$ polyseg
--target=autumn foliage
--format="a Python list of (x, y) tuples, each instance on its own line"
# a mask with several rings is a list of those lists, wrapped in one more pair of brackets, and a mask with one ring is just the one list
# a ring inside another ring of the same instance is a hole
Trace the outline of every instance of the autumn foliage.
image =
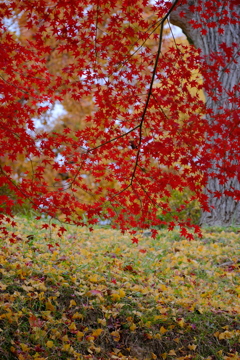
[[(129, 228), (143, 228), (165, 225), (164, 215), (172, 212), (170, 199), (173, 189), (181, 192), (190, 191), (192, 195), (180, 205), (176, 212), (180, 214), (188, 204), (197, 200), (203, 210), (208, 210), (207, 195), (202, 191), (210, 176), (217, 176), (223, 185), (229, 178), (239, 176), (239, 106), (214, 115), (199, 94), (203, 89), (214, 101), (223, 93), (223, 85), (217, 75), (220, 65), (224, 72), (228, 72), (228, 63), (234, 60), (240, 44), (222, 45), (222, 53), (211, 53), (210, 60), (204, 58), (194, 46), (177, 44), (164, 35), (164, 26), (174, 6), (178, 6), (178, 1), (173, 2), (140, 0), (111, 1), (99, 0), (24, 1), (15, 0), (1, 3), (0, 20), (1, 41), (0, 72), (1, 97), (0, 186), (9, 190), (0, 194), (2, 220), (12, 216), (12, 209), (15, 203), (21, 205), (28, 201), (32, 208), (64, 222), (91, 226), (101, 220), (114, 219), (113, 225), (125, 230)], [(220, 25), (209, 20), (219, 1), (209, 1), (207, 10), (197, 5), (191, 10), (200, 12), (201, 22), (191, 24), (196, 29), (201, 28), (202, 34), (218, 26), (221, 34), (226, 23), (236, 23), (240, 19), (225, 12)], [(79, 115), (74, 114), (74, 122), (64, 122), (53, 129), (49, 123), (49, 111), (57, 104), (62, 104), (70, 116), (72, 106), (79, 106)], [(168, 225), (170, 230), (178, 223), (184, 236), (186, 226), (193, 226), (195, 233), (200, 230), (188, 220), (181, 222), (176, 214)], [(230, 103), (239, 104), (238, 90), (236, 86), (228, 95)], [(239, 201), (239, 192), (228, 189), (226, 194)], [(218, 172), (209, 174), (209, 169), (214, 162), (218, 162)], [(206, 140), (206, 134), (210, 137), (217, 137), (218, 141), (213, 144)], [(232, 1), (230, 5), (234, 11), (237, 2)], [(225, 157), (231, 149), (231, 158)], [(212, 123), (205, 119), (210, 116)], [(61, 226), (59, 234), (65, 230)], [(222, 195), (216, 192), (215, 197)]]
[(146, 235), (146, 230), (139, 235), (139, 244), (130, 245), (130, 236), (117, 230), (98, 228), (92, 233), (87, 229), (67, 225), (68, 232), (59, 243), (56, 228), (52, 233), (52, 239), (45, 242), (50, 233), (41, 227), (41, 223), (21, 218), (18, 222), (16, 243), (10, 243), (6, 237), (0, 240), (0, 257), (1, 261), (0, 274), (0, 356), (1, 360), (71, 360), (165, 360), (239, 360), (239, 341), (240, 337), (239, 320), (240, 307), (239, 264), (239, 233), (233, 230), (216, 232), (204, 231), (203, 238), (189, 242), (181, 237), (177, 231), (161, 230), (156, 240)]

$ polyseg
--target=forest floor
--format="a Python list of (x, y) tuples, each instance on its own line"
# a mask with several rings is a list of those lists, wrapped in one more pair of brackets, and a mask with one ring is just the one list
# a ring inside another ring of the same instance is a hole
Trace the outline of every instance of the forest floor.
[(92, 233), (86, 228), (69, 227), (67, 232), (59, 239), (54, 228), (51, 233), (33, 219), (19, 218), (15, 237), (3, 235), (0, 242), (0, 360), (58, 360), (113, 359), (117, 360), (150, 359), (240, 360), (240, 231), (236, 229), (210, 229), (203, 231), (203, 238), (189, 241), (181, 237), (177, 231), (160, 230), (155, 240), (143, 233), (138, 232), (139, 243), (132, 243), (130, 235), (106, 228), (96, 228)]

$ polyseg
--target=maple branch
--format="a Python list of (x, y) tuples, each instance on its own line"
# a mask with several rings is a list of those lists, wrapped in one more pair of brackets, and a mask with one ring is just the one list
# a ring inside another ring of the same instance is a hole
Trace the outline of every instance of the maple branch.
[(130, 184), (132, 184), (134, 179), (139, 159), (140, 155), (142, 139), (142, 132), (143, 124), (147, 110), (152, 93), (153, 84), (155, 79), (157, 68), (162, 46), (162, 42), (164, 23), (165, 21), (171, 13), (177, 4), (179, 0), (176, 0), (171, 7), (167, 13), (161, 20), (159, 24), (160, 26), (159, 42), (153, 70), (150, 84), (147, 97), (142, 116), (139, 126), (139, 136), (138, 149), (136, 157), (135, 164), (131, 179)]
[[(155, 30), (157, 30), (160, 25), (165, 22), (165, 21), (169, 16), (173, 10), (174, 8), (177, 4), (179, 0), (176, 0), (173, 4), (170, 9), (167, 13), (162, 19), (158, 21), (154, 24), (149, 26), (148, 29), (146, 29), (144, 33), (147, 33), (151, 28), (157, 24), (157, 25), (149, 34), (149, 36), (153, 34)], [(141, 45), (132, 53), (128, 59), (135, 55), (143, 46), (147, 41), (150, 38), (148, 37), (147, 39), (143, 41)], [(133, 49), (134, 47), (137, 42), (135, 42), (132, 46)], [(130, 50), (131, 52), (131, 49)]]
[(110, 199), (112, 199), (117, 196), (118, 196), (125, 191), (130, 187), (131, 187), (132, 184), (131, 183), (126, 186), (124, 187), (126, 188), (124, 188), (117, 193), (110, 197)]
[[(152, 92), (153, 84), (155, 79), (157, 67), (161, 51), (162, 46), (162, 42), (164, 23), (174, 8), (177, 4), (179, 0), (176, 0), (171, 7), (167, 13), (160, 21), (158, 25), (153, 31), (155, 31), (160, 24), (160, 26), (159, 43), (156, 57), (151, 80), (148, 92), (146, 101), (141, 119), (140, 123), (136, 126), (127, 132), (125, 132), (125, 133), (115, 137), (93, 148), (86, 151), (86, 153), (89, 153), (101, 147), (127, 135), (135, 130), (139, 128), (139, 140), (138, 151), (136, 157), (135, 164), (132, 175), (130, 183), (127, 186), (112, 197), (111, 198), (115, 197), (119, 195), (129, 188), (132, 184), (135, 176), (137, 165), (138, 167), (138, 162), (140, 154), (142, 138), (142, 132), (143, 124), (145, 117)], [(82, 167), (83, 161), (79, 168), (78, 173), (78, 175)], [(77, 175), (73, 178), (73, 183), (77, 176)], [(133, 56), (133, 54), (130, 55)]]
[[(19, 87), (9, 82), (2, 77), (2, 75), (0, 75), (0, 77), (3, 81), (4, 82), (9, 85), (28, 95), (30, 95), (30, 92), (26, 91)], [(34, 97), (34, 98), (38, 99), (35, 97)]]
[(4, 128), (4, 130), (12, 135), (12, 134), (18, 138), (19, 139), (21, 139), (20, 135), (16, 133), (13, 131), (11, 130), (13, 129), (9, 129), (1, 123), (0, 126), (3, 130)]
[(180, 0), (176, 0), (168, 12), (160, 21), (160, 28), (159, 41), (157, 53), (154, 66), (151, 80), (148, 92), (147, 97), (142, 116), (140, 123), (137, 126), (126, 133), (108, 141), (88, 151), (89, 152), (115, 140), (126, 135), (136, 129), (139, 128), (139, 138), (138, 149), (136, 157), (135, 164), (132, 175), (130, 183), (123, 189), (113, 196), (111, 198), (115, 197), (119, 195), (132, 186), (138, 164), (139, 156), (140, 156), (142, 137), (142, 132), (143, 124), (145, 117), (152, 92), (153, 84), (154, 82), (157, 69), (158, 61), (160, 56), (162, 44), (163, 31), (164, 23), (167, 18), (170, 14), (178, 2)]
[(138, 124), (138, 125), (126, 132), (111, 139), (97, 146), (86, 151), (86, 153), (92, 152), (93, 151), (99, 148), (104, 146), (105, 145), (114, 141), (127, 135), (135, 130), (140, 127), (140, 124)]
[(130, 184), (132, 184), (134, 179), (140, 155), (142, 139), (142, 132), (143, 124), (147, 110), (152, 92), (153, 85), (155, 78), (158, 62), (160, 56), (162, 43), (162, 39), (164, 22), (161, 23), (160, 31), (159, 42), (157, 54), (152, 75), (151, 82), (149, 88), (147, 97), (142, 116), (139, 126), (139, 136), (138, 149), (136, 157), (135, 164), (132, 175), (131, 179)]
[(158, 208), (162, 210), (162, 207), (158, 205), (159, 204), (155, 201), (157, 200), (152, 199), (151, 197), (144, 187), (139, 181), (140, 180), (136, 180), (142, 190), (149, 199), (152, 204)]
[[(164, 23), (177, 4), (179, 0), (175, 0), (171, 7), (165, 16), (160, 20), (158, 25), (157, 26), (153, 31), (155, 31), (159, 26), (160, 24), (160, 33), (158, 49), (154, 67), (152, 75), (152, 77), (150, 85), (148, 92), (147, 98), (140, 123), (136, 126), (127, 132), (125, 132), (125, 133), (115, 137), (103, 143), (102, 144), (88, 150), (85, 152), (87, 153), (91, 152), (105, 145), (125, 136), (132, 132), (138, 128), (140, 128), (140, 138), (139, 145), (142, 145), (141, 144), (142, 134), (142, 129), (143, 123), (147, 109), (151, 95), (152, 95), (152, 89), (156, 73), (157, 66), (159, 58), (161, 51), (162, 42), (163, 30)], [(137, 159), (138, 159), (140, 151), (140, 146), (139, 146), (139, 150), (137, 155)], [(132, 178), (134, 177), (135, 171), (133, 172)], [(132, 53), (130, 57), (134, 55)], [(142, 47), (144, 43), (140, 46)]]
[[(7, 175), (5, 171), (3, 169), (1, 164), (0, 166), (0, 173), (7, 178), (10, 183), (11, 181), (11, 183), (17, 190), (18, 191), (22, 194), (25, 199), (29, 199), (29, 195), (24, 193), (14, 182), (11, 178), (11, 177)], [(30, 200), (31, 203), (34, 203), (32, 202), (34, 201)]]
[(167, 20), (168, 24), (171, 34), (172, 37), (176, 48), (181, 55), (181, 51), (180, 51), (176, 42), (176, 40), (174, 34), (172, 30), (171, 24), (168, 18)]

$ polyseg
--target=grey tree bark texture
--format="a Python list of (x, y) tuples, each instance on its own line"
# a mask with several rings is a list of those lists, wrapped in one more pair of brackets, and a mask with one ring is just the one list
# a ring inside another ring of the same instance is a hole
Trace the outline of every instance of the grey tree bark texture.
[[(232, 24), (228, 23), (222, 26), (219, 23), (219, 15), (215, 14), (209, 21), (214, 21), (218, 25), (214, 28), (206, 28), (207, 34), (202, 36), (201, 29), (194, 29), (188, 21), (195, 20), (201, 23), (201, 14), (196, 11), (190, 11), (189, 6), (197, 6), (200, 0), (188, 0), (186, 4), (178, 7), (170, 14), (170, 22), (175, 25), (181, 28), (183, 32), (187, 37), (190, 43), (192, 42), (196, 48), (200, 48), (202, 56), (208, 56), (212, 52), (224, 53), (221, 47), (222, 42), (230, 46), (235, 42), (238, 46), (238, 52), (235, 51), (234, 58), (227, 65), (230, 73), (223, 72), (223, 67), (219, 66), (218, 77), (222, 83), (223, 91), (219, 100), (215, 101), (206, 93), (206, 98), (207, 106), (212, 109), (214, 114), (220, 114), (219, 106), (224, 106), (224, 109), (233, 109), (234, 104), (230, 104), (228, 92), (233, 89), (234, 85), (239, 84), (240, 76), (240, 59), (239, 55), (240, 41), (240, 28), (239, 24)], [(233, 198), (223, 195), (220, 198), (214, 197), (214, 192), (219, 191), (222, 195), (226, 189), (233, 189), (240, 190), (240, 184), (237, 177), (229, 178), (228, 182), (224, 184), (220, 184), (219, 179), (210, 177), (206, 186), (205, 191), (209, 198), (209, 204), (211, 208), (211, 212), (202, 211), (200, 222), (201, 226), (221, 226), (240, 225), (240, 202), (235, 201)], [(219, 1), (219, 6), (224, 8), (219, 8), (220, 15), (223, 16), (223, 10), (229, 11), (232, 17), (234, 17), (229, 8), (230, 1)], [(207, 141), (213, 144), (219, 136), (213, 136), (210, 138), (206, 133)], [(240, 5), (236, 5), (234, 10), (240, 18)], [(220, 26), (224, 29), (224, 34), (219, 34), (218, 30)], [(209, 172), (213, 171), (216, 164), (213, 161), (212, 166)], [(201, 0), (202, 9), (207, 0)], [(180, 17), (180, 12), (184, 12), (184, 17)], [(211, 122), (210, 116), (206, 119)]]

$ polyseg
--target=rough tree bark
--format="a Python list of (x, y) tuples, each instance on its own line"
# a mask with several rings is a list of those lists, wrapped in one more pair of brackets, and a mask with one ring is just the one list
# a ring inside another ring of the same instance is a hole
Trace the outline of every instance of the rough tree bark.
[[(219, 22), (219, 17), (223, 17), (223, 10), (227, 10), (231, 15), (233, 19), (234, 15), (229, 8), (230, 1), (219, 1), (219, 15), (215, 14), (209, 21), (216, 22), (217, 26), (214, 28), (207, 28), (207, 35), (201, 35), (201, 29), (194, 29), (188, 21), (195, 20), (201, 23), (201, 14), (197, 11), (190, 11), (189, 6), (196, 6), (201, 4), (202, 8), (207, 10), (205, 3), (209, 0), (188, 0), (187, 4), (179, 6), (171, 13), (170, 22), (175, 25), (181, 28), (183, 32), (187, 37), (190, 43), (193, 43), (196, 47), (201, 49), (201, 54), (208, 57), (211, 52), (215, 52), (224, 53), (220, 45), (225, 42), (230, 48), (234, 42), (238, 45), (238, 54), (234, 53), (234, 61), (229, 61), (228, 65), (229, 73), (223, 72), (222, 67), (219, 65), (218, 77), (221, 81), (223, 89), (220, 100), (215, 101), (206, 93), (207, 106), (211, 108), (214, 114), (221, 114), (222, 111), (233, 109), (234, 105), (230, 102), (228, 93), (235, 85), (239, 84), (240, 76), (240, 60), (239, 55), (240, 33), (240, 28), (239, 24), (228, 24), (221, 26)], [(223, 195), (220, 198), (214, 197), (214, 192), (219, 191), (222, 195), (226, 189), (232, 189), (240, 190), (240, 184), (237, 177), (229, 178), (228, 182), (222, 185), (217, 178), (209, 178), (205, 191), (209, 198), (209, 204), (211, 208), (211, 212), (207, 212), (203, 211), (200, 220), (201, 225), (214, 226), (219, 226), (240, 225), (240, 202), (235, 201), (233, 198)], [(213, 145), (218, 137), (217, 135), (206, 139)], [(240, 18), (240, 4), (234, 10)], [(218, 31), (220, 27), (224, 29), (224, 33), (220, 34)], [(214, 170), (216, 163), (212, 163), (212, 169), (209, 170), (210, 172)], [(219, 110), (221, 104), (225, 109)], [(209, 115), (208, 121), (212, 121)], [(180, 12), (184, 12), (184, 17), (182, 17), (183, 13)], [(229, 156), (229, 151), (226, 155)]]

